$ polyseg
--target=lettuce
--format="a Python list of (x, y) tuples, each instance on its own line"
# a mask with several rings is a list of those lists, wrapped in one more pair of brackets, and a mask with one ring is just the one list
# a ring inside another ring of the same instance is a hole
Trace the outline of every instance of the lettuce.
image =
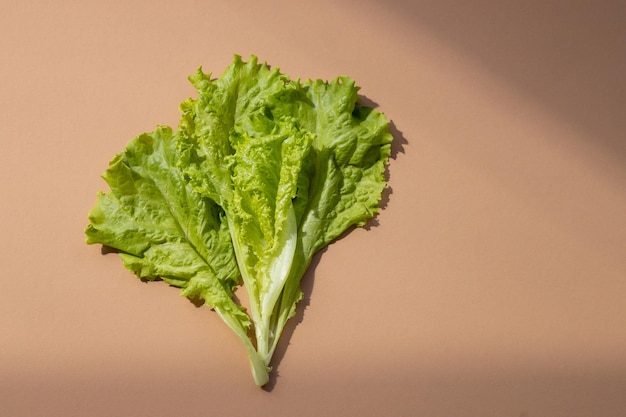
[[(183, 102), (180, 107), (182, 116), (177, 130), (162, 126), (131, 141), (125, 151), (115, 157), (103, 177), (110, 187), (110, 193), (100, 193), (96, 204), (89, 216), (90, 223), (86, 230), (88, 244), (100, 243), (118, 250), (125, 266), (141, 278), (151, 280), (159, 278), (181, 289), (182, 296), (200, 300), (215, 310), (240, 339), (247, 350), (255, 383), (260, 386), (267, 383), (273, 354), (286, 323), (296, 313), (296, 304), (302, 297), (300, 282), (315, 254), (353, 226), (362, 226), (376, 214), (385, 184), (384, 170), (390, 153), (391, 137), (385, 115), (358, 103), (358, 88), (350, 77), (339, 77), (330, 82), (294, 80), (252, 57), (246, 62), (236, 55), (234, 61), (219, 78), (215, 78), (199, 69), (190, 79), (198, 95)], [(235, 302), (234, 292), (241, 281), (248, 295), (249, 312)]]

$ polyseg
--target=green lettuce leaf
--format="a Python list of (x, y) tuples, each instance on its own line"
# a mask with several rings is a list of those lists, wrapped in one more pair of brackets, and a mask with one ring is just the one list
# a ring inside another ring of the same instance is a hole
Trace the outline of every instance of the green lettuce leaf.
[[(385, 116), (371, 108), (359, 104), (358, 88), (350, 77), (339, 77), (332, 81), (294, 81), (253, 57), (246, 63), (237, 55), (232, 63), (216, 80), (200, 69), (189, 78), (199, 95), (181, 103), (181, 120), (177, 131), (163, 127), (135, 139), (112, 162), (104, 177), (111, 188), (111, 193), (100, 195), (87, 229), (88, 243), (101, 243), (118, 249), (126, 267), (145, 279), (160, 278), (182, 289), (183, 295), (202, 299), (216, 310), (242, 341), (248, 352), (255, 381), (260, 386), (267, 382), (272, 357), (288, 319), (294, 316), (297, 302), (303, 297), (299, 284), (315, 254), (353, 226), (362, 226), (376, 214), (385, 184), (384, 170), (390, 153), (391, 136)], [(249, 313), (234, 302), (233, 293), (240, 277), (249, 299)]]
[(125, 266), (140, 278), (148, 280), (162, 279), (171, 285), (181, 288), (181, 295), (194, 300), (201, 300), (216, 311), (242, 341), (248, 352), (253, 372), (260, 381), (268, 378), (267, 369), (247, 334), (251, 324), (249, 317), (241, 307), (234, 302), (234, 290), (240, 280), (228, 228), (223, 212), (214, 202), (197, 194), (185, 180), (176, 166), (179, 157), (176, 147), (176, 136), (170, 127), (160, 127), (154, 132), (140, 135), (129, 143), (125, 151), (114, 158), (103, 177), (110, 187), (110, 193), (99, 193), (97, 203), (89, 215), (90, 223), (86, 230), (87, 244), (100, 243), (118, 250)]
[(215, 200), (225, 211), (244, 284), (248, 291), (258, 350), (268, 366), (285, 324), (295, 313), (295, 305), (302, 295), (298, 285), (315, 253), (354, 225), (362, 225), (376, 213), (385, 183), (384, 170), (390, 151), (391, 136), (388, 132), (388, 123), (383, 114), (357, 104), (358, 89), (349, 77), (340, 77), (330, 83), (321, 81), (287, 82), (284, 76), (253, 59), (246, 64), (238, 58), (217, 81), (199, 72), (192, 80), (198, 91), (198, 99), (185, 102), (180, 128), (182, 148), (188, 153), (182, 167), (200, 193)]
[(381, 197), (386, 184), (384, 175), (391, 148), (392, 137), (388, 130), (388, 122), (384, 115), (370, 108), (358, 104), (358, 89), (353, 80), (347, 77), (339, 77), (329, 83), (319, 80), (306, 82), (301, 87), (305, 93), (276, 111), (297, 114), (306, 129), (314, 134), (314, 141), (299, 181), (297, 197), (294, 201), (298, 220), (298, 245), (292, 270), (283, 290), (281, 301), (274, 314), (273, 332), (277, 335), (273, 342), (274, 349), (287, 320), (295, 314), (295, 305), (302, 297), (299, 284), (315, 253), (329, 244), (353, 226), (362, 226), (377, 213)]

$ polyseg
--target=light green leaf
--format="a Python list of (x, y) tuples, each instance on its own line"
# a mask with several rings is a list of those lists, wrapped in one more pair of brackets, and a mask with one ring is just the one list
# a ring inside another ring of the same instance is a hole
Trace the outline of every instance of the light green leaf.
[(224, 220), (223, 211), (212, 201), (197, 194), (186, 182), (176, 166), (179, 156), (176, 149), (176, 136), (170, 128), (162, 127), (155, 132), (141, 135), (129, 143), (126, 150), (114, 158), (103, 177), (112, 189), (108, 194), (99, 194), (97, 203), (90, 215), (90, 224), (86, 231), (88, 244), (99, 243), (118, 249), (125, 266), (139, 277), (147, 280), (162, 279), (171, 285), (181, 288), (181, 295), (193, 299), (201, 299), (209, 306), (215, 309), (242, 341), (249, 353), (252, 368), (257, 372), (260, 381), (267, 380), (267, 369), (260, 360), (247, 334), (251, 323), (249, 317), (242, 308), (233, 301), (233, 289), (238, 285), (239, 273), (234, 256), (228, 225)]
[(286, 77), (252, 60), (245, 64), (238, 57), (223, 76), (213, 81), (199, 73), (193, 80), (198, 92), (198, 99), (186, 102), (181, 128), (183, 141), (191, 158), (185, 160), (184, 170), (200, 192), (216, 201), (225, 210), (239, 267), (249, 296), (258, 350), (268, 365), (287, 319), (295, 314), (295, 304), (302, 296), (298, 285), (314, 254), (354, 225), (363, 225), (376, 214), (385, 183), (384, 172), (390, 149), (391, 137), (385, 117), (372, 109), (358, 105), (358, 89), (349, 77), (340, 77), (329, 83), (321, 81), (287, 82)]
[[(256, 384), (267, 383), (270, 362), (287, 320), (295, 314), (297, 302), (303, 297), (299, 284), (315, 254), (353, 226), (362, 226), (376, 214), (385, 184), (384, 171), (390, 152), (391, 137), (385, 115), (359, 104), (358, 88), (350, 77), (339, 77), (332, 81), (294, 81), (253, 57), (246, 63), (237, 55), (233, 62), (217, 80), (200, 69), (189, 78), (199, 95), (183, 102), (180, 107), (182, 114), (177, 132), (164, 127), (134, 139), (123, 153), (114, 158), (104, 177), (112, 191), (107, 194), (100, 194), (87, 229), (88, 243), (101, 243), (118, 249), (126, 267), (145, 279), (162, 279), (179, 288), (184, 296), (202, 299), (216, 311), (238, 336), (247, 350)], [(240, 276), (249, 297), (249, 315), (232, 300)]]

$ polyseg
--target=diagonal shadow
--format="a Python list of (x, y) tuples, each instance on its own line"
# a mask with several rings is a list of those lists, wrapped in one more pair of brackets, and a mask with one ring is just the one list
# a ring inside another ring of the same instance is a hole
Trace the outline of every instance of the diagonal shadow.
[[(407, 26), (424, 28), (453, 47), (460, 53), (489, 70), (520, 94), (529, 97), (541, 108), (569, 124), (586, 132), (596, 146), (623, 160), (626, 156), (626, 116), (626, 84), (624, 77), (626, 73), (626, 3), (617, 1), (601, 2), (503, 2), (495, 0), (424, 2), (408, 0), (385, 0), (384, 6)], [(406, 31), (408, 36), (418, 31)]]

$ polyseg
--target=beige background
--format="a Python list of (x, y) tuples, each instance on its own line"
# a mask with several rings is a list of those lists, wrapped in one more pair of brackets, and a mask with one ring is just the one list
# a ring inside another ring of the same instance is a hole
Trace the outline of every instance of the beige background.
[[(47, 416), (471, 416), (626, 416), (626, 58), (625, 3), (604, 1), (307, 1), (20, 1), (0, 1), (0, 416)], [(200, 66), (219, 75), (235, 54), (255, 54), (294, 77), (327, 79), (343, 73), (355, 77), (363, 95), (378, 104), (396, 126), (388, 203), (373, 228), (354, 231), (319, 256), (304, 285), (307, 296), (278, 353), (277, 376), (266, 391), (254, 387), (243, 348), (212, 311), (197, 308), (162, 283), (142, 284), (124, 270), (118, 258), (84, 244), (83, 230), (97, 191), (107, 189), (100, 177), (110, 158), (137, 134), (178, 121), (178, 103), (194, 93), (185, 78)]]

